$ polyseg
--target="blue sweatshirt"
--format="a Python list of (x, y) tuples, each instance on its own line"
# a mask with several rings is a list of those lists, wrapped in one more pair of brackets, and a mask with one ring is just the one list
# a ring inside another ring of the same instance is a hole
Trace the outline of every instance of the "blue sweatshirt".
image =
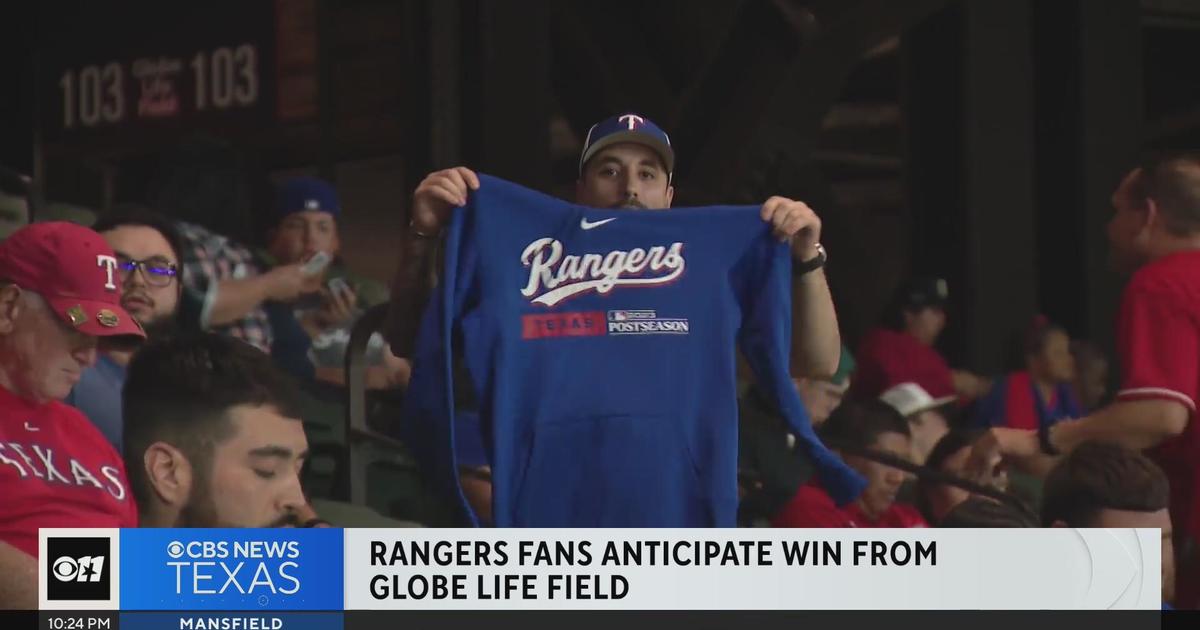
[(403, 421), (410, 435), (427, 440), (423, 449), (440, 476), (463, 498), (455, 480), (455, 420), (452, 357), (463, 356), (479, 399), (480, 427), (492, 467), (494, 525), (545, 527), (731, 527), (736, 524), (738, 447), (736, 345), (740, 346), (766, 396), (776, 404), (809, 453), (826, 488), (839, 504), (852, 501), (866, 483), (819, 442), (789, 376), (791, 267), (789, 247), (773, 239), (755, 207), (712, 207), (664, 211), (598, 210), (565, 202), (483, 175), (480, 188), (452, 218), (447, 234), (444, 275), (423, 319)]

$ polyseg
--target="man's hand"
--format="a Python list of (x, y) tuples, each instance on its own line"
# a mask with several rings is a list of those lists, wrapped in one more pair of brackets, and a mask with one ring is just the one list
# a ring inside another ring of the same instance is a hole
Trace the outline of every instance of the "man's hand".
[(385, 348), (383, 355), (383, 367), (386, 372), (388, 381), (390, 387), (406, 388), (409, 382), (411, 374), (411, 364), (408, 360), (401, 358), (395, 356), (389, 349)]
[(316, 314), (316, 321), (319, 327), (323, 330), (343, 325), (348, 323), (356, 316), (357, 294), (351, 289), (340, 291), (333, 291), (327, 288), (322, 288), (321, 293), (322, 306)]
[(817, 255), (816, 247), (820, 240), (822, 223), (820, 219), (810, 207), (805, 203), (778, 196), (768, 198), (761, 208), (762, 219), (771, 224), (774, 235), (782, 241), (791, 243), (793, 258), (803, 261), (809, 260)]
[(983, 434), (972, 446), (964, 471), (967, 477), (981, 484), (999, 486), (1004, 475), (1003, 464), (1007, 458), (1028, 458), (1040, 454), (1040, 446), (1036, 432), (1017, 429), (993, 428)]
[(956, 393), (965, 400), (973, 400), (987, 395), (993, 384), (991, 380), (974, 374), (970, 372), (961, 370), (952, 370), (952, 377), (953, 383)]
[(302, 294), (313, 293), (320, 290), (321, 282), (321, 275), (308, 275), (303, 272), (303, 263), (280, 265), (270, 270), (264, 276), (266, 283), (266, 296), (269, 300), (281, 302), (292, 302)]
[(473, 171), (463, 166), (430, 173), (415, 190), (413, 200), (412, 223), (413, 227), (424, 234), (433, 234), (439, 232), (447, 222), (452, 209), (466, 204), (469, 191), (477, 190), (480, 185), (478, 177)]

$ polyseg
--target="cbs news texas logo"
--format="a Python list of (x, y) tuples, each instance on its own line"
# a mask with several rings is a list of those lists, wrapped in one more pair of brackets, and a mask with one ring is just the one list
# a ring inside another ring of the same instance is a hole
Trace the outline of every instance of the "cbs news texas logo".
[(300, 591), (301, 583), (298, 576), (300, 552), (299, 542), (274, 540), (194, 540), (186, 541), (174, 540), (166, 545), (166, 552), (170, 560), (165, 564), (173, 569), (176, 595), (294, 595)]

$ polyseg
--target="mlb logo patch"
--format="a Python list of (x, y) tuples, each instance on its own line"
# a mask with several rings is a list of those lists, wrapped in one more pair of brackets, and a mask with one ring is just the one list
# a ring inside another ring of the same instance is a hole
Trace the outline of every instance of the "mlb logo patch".
[(639, 310), (612, 310), (608, 312), (608, 321), (618, 322), (638, 320), (654, 320), (657, 316), (656, 311), (647, 309)]

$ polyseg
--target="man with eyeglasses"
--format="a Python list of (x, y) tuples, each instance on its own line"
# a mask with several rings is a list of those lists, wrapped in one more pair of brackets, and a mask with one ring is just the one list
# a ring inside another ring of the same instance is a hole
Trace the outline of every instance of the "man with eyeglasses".
[[(121, 305), (145, 330), (149, 338), (158, 338), (175, 330), (181, 293), (179, 262), (180, 242), (178, 234), (170, 221), (141, 206), (126, 204), (115, 207), (98, 221), (93, 227), (114, 251), (117, 262), (115, 275), (122, 288)], [(122, 448), (122, 391), (126, 378), (126, 370), (132, 356), (132, 349), (112, 349), (99, 354), (95, 365), (84, 372), (66, 402), (81, 410), (119, 452)]]

